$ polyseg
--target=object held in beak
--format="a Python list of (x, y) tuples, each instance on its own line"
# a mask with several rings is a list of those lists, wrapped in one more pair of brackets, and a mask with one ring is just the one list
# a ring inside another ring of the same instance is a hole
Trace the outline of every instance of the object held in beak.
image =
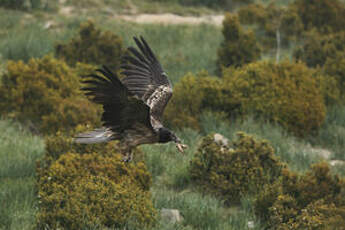
[(184, 153), (184, 148), (185, 150), (188, 146), (184, 144), (180, 143), (176, 143), (176, 146), (179, 152)]

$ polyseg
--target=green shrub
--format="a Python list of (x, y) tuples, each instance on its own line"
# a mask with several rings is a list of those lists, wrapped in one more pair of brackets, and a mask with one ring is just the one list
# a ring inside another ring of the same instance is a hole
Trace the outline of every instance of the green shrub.
[(326, 32), (326, 33), (331, 31), (335, 32), (340, 30), (344, 30), (345, 18), (345, 7), (343, 3), (338, 0), (296, 0), (292, 7), (294, 7), (302, 20), (305, 30), (309, 30), (314, 28), (321, 32)]
[(282, 170), (282, 179), (272, 185), (268, 185), (262, 190), (258, 194), (254, 203), (255, 211), (258, 217), (266, 223), (270, 229), (342, 229), (338, 226), (344, 226), (345, 218), (345, 201), (344, 197), (345, 187), (345, 180), (340, 178), (336, 175), (331, 175), (329, 166), (325, 163), (320, 163), (312, 166), (309, 171), (301, 175), (291, 172), (287, 169)]
[(296, 48), (294, 52), (294, 57), (299, 60), (301, 60), (306, 63), (310, 67), (314, 67), (318, 66), (322, 67), (326, 63), (327, 59), (332, 59), (337, 58), (337, 55), (343, 54), (345, 50), (345, 31), (323, 35), (319, 34), (317, 31), (313, 30), (307, 34), (304, 42), (302, 46)]
[[(228, 117), (245, 117), (254, 113), (256, 117), (260, 117), (265, 119), (274, 123), (278, 123), (286, 129), (299, 136), (310, 134), (319, 129), (325, 118), (325, 105), (323, 101), (323, 94), (329, 85), (326, 84), (326, 79), (322, 77), (318, 71), (307, 68), (304, 64), (300, 63), (295, 64), (284, 62), (276, 64), (264, 62), (250, 64), (241, 68), (228, 68), (224, 70), (222, 79), (218, 78), (210, 77), (204, 72), (197, 75), (187, 74), (180, 82), (175, 85), (174, 91), (174, 95), (166, 110), (166, 119), (171, 125), (181, 127), (189, 126), (195, 128), (200, 128), (199, 122), (200, 116), (204, 110), (209, 110), (219, 113), (224, 113)], [(324, 96), (328, 96), (332, 99), (332, 94)]]
[(23, 4), (25, 0), (1, 0), (0, 2), (0, 6), (5, 7), (10, 7), (15, 8), (19, 6), (23, 5)]
[(242, 7), (238, 12), (239, 18), (241, 23), (249, 25), (255, 25), (255, 31), (257, 38), (265, 48), (277, 48), (277, 31), (280, 35), (280, 41), (283, 46), (288, 46), (290, 41), (296, 41), (303, 31), (303, 25), (301, 20), (299, 16), (295, 10), (279, 7), (274, 3), (272, 3), (267, 6), (264, 6), (260, 4), (251, 4), (245, 7)]
[[(203, 109), (211, 109), (216, 112), (217, 106), (212, 104), (215, 103), (218, 105), (223, 103), (220, 100), (219, 96), (223, 96), (221, 91), (222, 83), (221, 79), (209, 76), (207, 72), (199, 72), (196, 76), (190, 73), (183, 77), (174, 87), (174, 95), (168, 105), (166, 109), (165, 115), (165, 119), (170, 125), (180, 127), (191, 127), (195, 129), (199, 129), (199, 116)], [(227, 108), (225, 105), (217, 110), (219, 111), (223, 109), (231, 109), (231, 105)], [(180, 111), (177, 114), (176, 111)]]
[(264, 62), (250, 64), (240, 69), (229, 68), (224, 70), (223, 75), (224, 83), (224, 87), (232, 93), (233, 100), (241, 104), (241, 113), (245, 115), (253, 112), (257, 116), (262, 117), (272, 122), (277, 123), (298, 136), (303, 136), (318, 130), (322, 124), (325, 118), (325, 106), (322, 93), (317, 84), (316, 77), (319, 73), (317, 71), (307, 68), (304, 64), (300, 63), (295, 64), (287, 62), (276, 64)]
[(290, 226), (294, 229), (309, 229), (332, 230), (341, 230), (345, 224), (345, 206), (341, 207), (337, 207), (333, 204), (327, 204), (322, 199), (309, 204), (305, 209), (302, 209), (301, 214), (294, 220), (290, 220), (289, 226)]
[(267, 13), (265, 7), (261, 4), (250, 4), (246, 6), (239, 9), (238, 14), (239, 19), (241, 23), (246, 24), (256, 24), (263, 25), (266, 23), (267, 19)]
[(313, 201), (324, 199), (327, 203), (339, 201), (341, 193), (341, 190), (345, 188), (344, 180), (340, 178), (336, 175), (332, 175), (329, 167), (327, 163), (320, 163), (312, 166), (310, 170), (299, 178), (296, 183), (297, 187), (295, 188), (288, 187), (284, 190), (286, 193), (293, 194), (299, 206), (304, 207)]
[(231, 143), (231, 148), (224, 148), (214, 141), (213, 135), (209, 135), (203, 139), (199, 147), (190, 164), (190, 172), (192, 180), (206, 191), (210, 192), (223, 197), (228, 202), (238, 202), (242, 195), (252, 194), (263, 187), (266, 183), (272, 183), (281, 173), (281, 169), (285, 166), (275, 157), (273, 149), (266, 140), (258, 140), (244, 133), (238, 133), (238, 139)]
[(0, 6), (5, 8), (16, 9), (29, 9), (31, 4), (30, 5), (30, 1), (22, 0), (0, 0)]
[(60, 156), (58, 160), (49, 162), (49, 157), (37, 166), (38, 184), (39, 208), (37, 216), (38, 229), (44, 229), (48, 228), (79, 229), (96, 226), (101, 227), (123, 227), (129, 223), (140, 226), (152, 226), (155, 220), (156, 212), (154, 208), (150, 196), (151, 177), (143, 163), (131, 164), (127, 164), (121, 161), (121, 155), (114, 155), (103, 156), (97, 153), (87, 154), (66, 153)]
[(335, 57), (328, 57), (325, 63), (324, 68), (324, 73), (328, 75), (329, 76), (329, 80), (328, 81), (334, 80), (337, 87), (333, 87), (338, 89), (340, 93), (339, 98), (340, 96), (340, 101), (338, 102), (344, 104), (345, 92), (345, 53), (344, 55), (345, 48), (343, 52), (338, 52), (333, 56)]
[(50, 10), (54, 9), (54, 11), (57, 7), (58, 1), (56, 0), (10, 0), (0, 0), (0, 7), (8, 8), (13, 9), (22, 10), (41, 9), (46, 9)]
[(342, 103), (344, 95), (345, 85), (345, 77), (344, 73), (345, 63), (345, 54), (344, 56), (345, 48), (345, 31), (340, 32), (331, 34), (323, 35), (320, 34), (314, 30), (310, 32), (306, 35), (306, 39), (302, 46), (296, 48), (294, 52), (294, 56), (295, 58), (304, 62), (310, 67), (319, 67), (320, 71), (324, 74), (326, 78), (320, 83), (323, 84), (322, 88), (324, 88), (324, 93), (329, 95), (326, 97), (328, 101), (327, 104), (337, 104)]
[(342, 94), (341, 88), (342, 84), (339, 84), (337, 80), (336, 76), (333, 76), (327, 75), (327, 73), (321, 69), (317, 69), (317, 72), (319, 72), (316, 77), (316, 81), (319, 88), (324, 98), (325, 105), (328, 107), (334, 105), (338, 105), (343, 102), (342, 101), (342, 97), (343, 93)]
[(227, 13), (223, 22), (223, 31), (224, 40), (218, 50), (218, 64), (219, 68), (225, 67), (232, 66), (238, 67), (256, 60), (260, 57), (260, 49), (258, 45), (254, 34), (252, 31), (246, 32), (243, 29), (240, 25), (237, 15), (232, 15)]
[(79, 124), (100, 125), (100, 107), (90, 103), (80, 92), (79, 73), (83, 72), (83, 69), (90, 69), (90, 66), (80, 65), (76, 68), (72, 69), (67, 66), (63, 61), (57, 60), (50, 56), (46, 56), (41, 59), (32, 59), (26, 64), (21, 61), (17, 62), (8, 61), (7, 72), (1, 77), (0, 93), (1, 97), (0, 104), (0, 111), (3, 116), (14, 118), (31, 125), (31, 128), (42, 133), (54, 133), (59, 130), (64, 131), (69, 131)]
[(122, 39), (118, 36), (109, 31), (102, 32), (100, 29), (97, 29), (92, 21), (88, 21), (88, 22), (81, 24), (80, 28), (79, 35), (66, 44), (57, 44), (55, 48), (56, 55), (57, 57), (65, 59), (68, 64), (73, 66), (79, 62), (89, 63), (99, 65), (105, 65), (112, 69), (117, 70), (120, 65), (120, 58), (124, 51)]

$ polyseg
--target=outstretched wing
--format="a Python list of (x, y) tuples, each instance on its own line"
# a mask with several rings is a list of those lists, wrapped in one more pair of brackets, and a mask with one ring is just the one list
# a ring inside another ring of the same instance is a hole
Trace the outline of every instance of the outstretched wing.
[(139, 41), (135, 36), (134, 40), (140, 51), (133, 47), (129, 47), (128, 49), (132, 55), (126, 55), (123, 59), (122, 69), (123, 69), (122, 73), (126, 76), (122, 81), (124, 85), (126, 85), (129, 91), (141, 99), (144, 103), (150, 107), (151, 122), (154, 128), (158, 129), (161, 125), (161, 119), (165, 108), (172, 95), (172, 86), (166, 74), (163, 70), (159, 62), (145, 40), (141, 36)]
[(115, 133), (121, 133), (128, 129), (135, 129), (135, 124), (142, 125), (153, 131), (153, 128), (150, 122), (150, 108), (143, 101), (133, 97), (133, 94), (129, 92), (125, 85), (123, 85), (116, 75), (104, 66), (103, 69), (95, 70), (99, 73), (86, 76), (87, 79), (82, 82), (86, 84), (86, 87), (82, 88), (86, 95), (94, 102), (102, 105), (104, 110), (102, 117), (102, 121), (104, 122), (104, 126), (108, 127)]

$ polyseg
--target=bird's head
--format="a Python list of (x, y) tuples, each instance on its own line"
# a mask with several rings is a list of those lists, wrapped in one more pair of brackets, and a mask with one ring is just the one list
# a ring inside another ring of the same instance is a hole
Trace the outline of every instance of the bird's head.
[(168, 129), (163, 127), (159, 129), (159, 143), (166, 143), (171, 141), (175, 142), (176, 146), (177, 149), (182, 153), (184, 153), (184, 149), (187, 148), (187, 145), (182, 144), (181, 140), (172, 132)]

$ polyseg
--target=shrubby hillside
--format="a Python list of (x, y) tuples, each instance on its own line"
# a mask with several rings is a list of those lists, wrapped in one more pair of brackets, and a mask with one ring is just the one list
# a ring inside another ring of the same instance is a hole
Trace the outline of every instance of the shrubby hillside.
[[(145, 0), (119, 1), (74, 0), (60, 1), (30, 0), (0, 1), (0, 128), (0, 182), (0, 229), (189, 229), (345, 229), (345, 211), (345, 106), (344, 101), (345, 83), (345, 2), (340, 0), (248, 1), (226, 0), (213, 1), (205, 0)], [(104, 64), (119, 73), (120, 60), (127, 47), (133, 45), (132, 36), (144, 36), (158, 57), (174, 86), (174, 94), (164, 114), (164, 123), (176, 132), (189, 147), (184, 155), (180, 155), (173, 144), (140, 146), (135, 151), (135, 162), (128, 163), (122, 162), (117, 140), (104, 144), (85, 145), (73, 143), (72, 138), (77, 133), (101, 126), (101, 108), (88, 100), (81, 92), (81, 78)], [(210, 24), (175, 25), (171, 24), (137, 24), (121, 20), (119, 15), (132, 16), (142, 13), (175, 13), (183, 16), (196, 17), (203, 15), (225, 15), (221, 27)], [(173, 223), (161, 213), (161, 209), (177, 209), (182, 217), (180, 222)]]

